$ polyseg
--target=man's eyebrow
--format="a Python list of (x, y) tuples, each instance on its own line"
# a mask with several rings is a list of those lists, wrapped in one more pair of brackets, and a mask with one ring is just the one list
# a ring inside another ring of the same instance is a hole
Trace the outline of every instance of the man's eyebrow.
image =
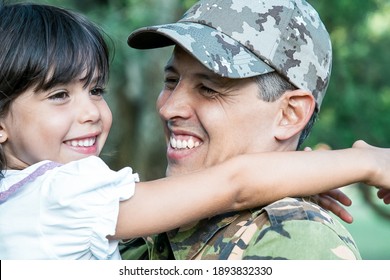
[(195, 77), (202, 80), (206, 80), (210, 82), (216, 86), (223, 88), (230, 87), (232, 83), (232, 80), (228, 78), (222, 77), (212, 72), (208, 72), (206, 73), (198, 72), (200, 73), (195, 73), (194, 76)]
[[(194, 78), (206, 80), (221, 86), (226, 85), (227, 80), (230, 80), (221, 77), (211, 72), (203, 73), (204, 72), (200, 72), (196, 73), (193, 73)], [(172, 65), (171, 64), (167, 64), (164, 68), (165, 73), (166, 72), (169, 72), (178, 73), (177, 69)]]

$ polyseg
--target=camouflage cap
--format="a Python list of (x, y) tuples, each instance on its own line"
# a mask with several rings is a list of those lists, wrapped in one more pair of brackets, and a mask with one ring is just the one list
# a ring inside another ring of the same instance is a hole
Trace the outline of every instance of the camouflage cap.
[(201, 0), (191, 7), (177, 23), (140, 28), (129, 35), (128, 42), (130, 47), (142, 49), (158, 48), (176, 44), (185, 49), (204, 65), (217, 74), (231, 78), (245, 78), (276, 71), (283, 76), (298, 88), (310, 91), (315, 98), (319, 109), (329, 82), (332, 60), (332, 49), (329, 35), (318, 14), (314, 8), (304, 0)]

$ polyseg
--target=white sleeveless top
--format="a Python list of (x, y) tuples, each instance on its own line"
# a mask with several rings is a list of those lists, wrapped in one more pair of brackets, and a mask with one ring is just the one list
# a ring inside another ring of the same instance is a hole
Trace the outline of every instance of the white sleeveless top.
[(133, 173), (130, 167), (124, 168), (117, 172), (111, 170), (99, 157), (90, 157), (59, 166), (53, 162), (45, 161), (33, 165), (23, 170), (5, 170), (5, 178), (0, 180), (0, 260), (13, 259), (120, 259), (118, 248), (118, 241), (110, 241), (105, 237), (115, 233), (120, 201), (128, 199), (134, 194), (135, 184), (138, 180), (138, 175)]

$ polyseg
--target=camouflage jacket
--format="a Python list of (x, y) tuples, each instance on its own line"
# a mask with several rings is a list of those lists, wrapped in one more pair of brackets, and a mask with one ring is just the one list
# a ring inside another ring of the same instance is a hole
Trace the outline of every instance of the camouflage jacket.
[(290, 198), (285, 198), (263, 208), (234, 213), (230, 213), (203, 220), (191, 227), (182, 228), (151, 238), (147, 238), (150, 259), (176, 259), (180, 260), (199, 259), (218, 259), (222, 260), (231, 259), (296, 259), (361, 259), (358, 249), (349, 232), (336, 220), (331, 217), (326, 211), (315, 204), (302, 199)]

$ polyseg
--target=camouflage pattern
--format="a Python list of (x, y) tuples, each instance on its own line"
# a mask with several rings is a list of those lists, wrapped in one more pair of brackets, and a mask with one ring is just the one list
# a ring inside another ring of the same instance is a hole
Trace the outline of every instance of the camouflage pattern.
[(237, 213), (230, 213), (204, 220), (191, 227), (182, 228), (160, 235), (153, 240), (149, 239), (150, 258), (156, 260), (166, 259), (189, 260), (193, 259), (210, 260), (230, 260), (241, 259), (245, 260), (264, 259), (291, 259), (296, 260), (319, 259), (362, 259), (353, 239), (346, 229), (337, 221), (330, 216), (327, 211), (312, 202), (296, 198), (285, 198), (263, 208)]
[(124, 240), (120, 241), (118, 245), (119, 249), (122, 259), (127, 260), (148, 260), (149, 256), (148, 247), (145, 239), (141, 238), (134, 238), (136, 239)]
[(244, 78), (264, 74), (275, 70), (297, 87), (312, 92), (319, 108), (325, 94), (331, 72), (332, 54), (331, 43), (329, 35), (318, 14), (313, 7), (303, 0), (201, 0), (186, 12), (182, 19), (176, 23), (142, 28), (135, 31), (129, 36), (128, 41), (129, 46), (141, 49), (146, 49), (162, 47), (177, 44), (184, 48), (209, 69), (222, 76), (233, 78)]

